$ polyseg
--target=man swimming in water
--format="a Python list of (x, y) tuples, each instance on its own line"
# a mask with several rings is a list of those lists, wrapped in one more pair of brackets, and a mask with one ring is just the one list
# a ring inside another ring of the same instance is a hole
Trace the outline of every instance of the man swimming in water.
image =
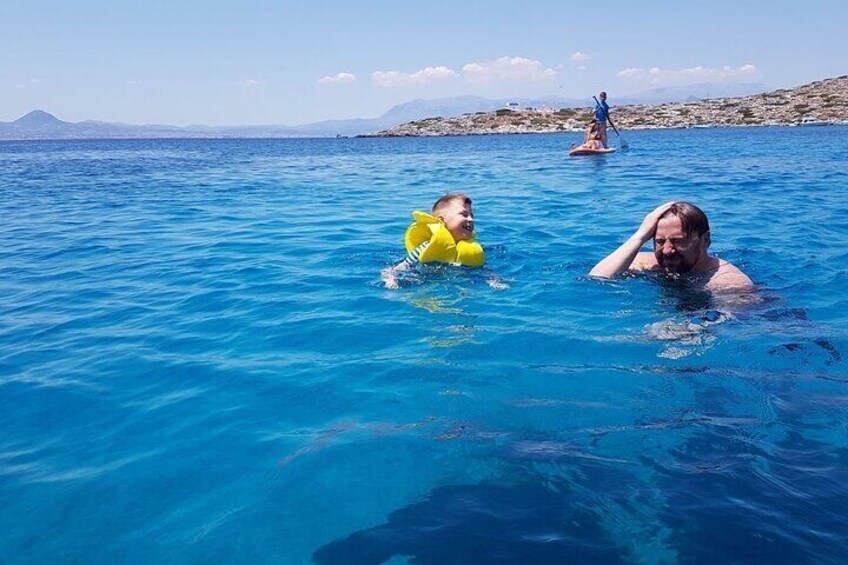
[[(727, 261), (711, 256), (707, 252), (711, 242), (709, 223), (704, 212), (694, 205), (683, 201), (673, 201), (660, 206), (647, 215), (638, 229), (627, 241), (596, 265), (588, 274), (602, 278), (611, 278), (625, 271), (654, 271), (677, 275), (691, 273), (698, 282), (703, 282), (704, 291), (746, 291), (755, 289), (753, 283), (743, 272)], [(640, 252), (643, 245), (653, 238), (654, 252)]]

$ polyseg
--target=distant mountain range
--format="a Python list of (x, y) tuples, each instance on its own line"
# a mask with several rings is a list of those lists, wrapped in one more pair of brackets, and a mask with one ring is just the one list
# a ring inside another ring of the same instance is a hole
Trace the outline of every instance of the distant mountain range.
[[(433, 117), (453, 117), (476, 112), (488, 112), (504, 107), (505, 101), (473, 96), (463, 96), (428, 100), (415, 100), (394, 106), (380, 117), (368, 119), (329, 120), (297, 126), (274, 125), (260, 126), (225, 126), (219, 127), (196, 125), (182, 127), (166, 125), (136, 125), (95, 121), (69, 122), (61, 120), (42, 110), (35, 110), (12, 122), (0, 122), (0, 139), (94, 139), (159, 138), (264, 138), (353, 136), (381, 131), (403, 123)], [(688, 101), (755, 94), (770, 91), (770, 87), (764, 84), (716, 83), (704, 83), (679, 87), (660, 88), (618, 98), (611, 94), (610, 101), (614, 106)], [(539, 98), (517, 98), (508, 100), (526, 108), (564, 108), (585, 107), (590, 105), (591, 98), (579, 99), (550, 96)]]

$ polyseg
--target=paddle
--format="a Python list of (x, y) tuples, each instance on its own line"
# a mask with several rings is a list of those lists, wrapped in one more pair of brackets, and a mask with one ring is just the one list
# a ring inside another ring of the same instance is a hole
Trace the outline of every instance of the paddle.
[[(607, 120), (619, 139), (621, 144), (621, 147), (624, 148), (628, 147), (629, 144), (622, 138), (618, 130), (612, 121), (608, 113), (608, 111), (606, 116)], [(593, 98), (597, 105), (601, 105), (597, 98), (593, 94)]]

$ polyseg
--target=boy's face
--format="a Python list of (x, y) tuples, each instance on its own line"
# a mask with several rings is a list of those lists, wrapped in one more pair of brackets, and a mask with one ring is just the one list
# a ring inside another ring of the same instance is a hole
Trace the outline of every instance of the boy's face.
[(474, 229), (474, 222), (473, 213), (470, 205), (459, 200), (453, 200), (439, 213), (438, 217), (442, 219), (446, 227), (457, 242), (469, 239), (473, 235)]

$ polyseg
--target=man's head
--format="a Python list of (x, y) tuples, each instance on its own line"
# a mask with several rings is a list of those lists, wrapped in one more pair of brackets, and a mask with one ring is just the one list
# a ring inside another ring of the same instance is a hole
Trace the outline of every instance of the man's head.
[(607, 96), (607, 94), (605, 91), (601, 91), (599, 94), (599, 98), (602, 100), (606, 100)]
[(460, 193), (449, 193), (437, 200), (432, 209), (432, 214), (442, 220), (456, 242), (469, 239), (473, 235), (474, 229), (474, 222), (471, 199), (465, 195)]
[(710, 244), (710, 230), (707, 218), (703, 211), (692, 204), (680, 201), (673, 204), (659, 219), (654, 238), (654, 253), (659, 266), (670, 272), (681, 273), (688, 272), (700, 262), (707, 259), (707, 250)]

